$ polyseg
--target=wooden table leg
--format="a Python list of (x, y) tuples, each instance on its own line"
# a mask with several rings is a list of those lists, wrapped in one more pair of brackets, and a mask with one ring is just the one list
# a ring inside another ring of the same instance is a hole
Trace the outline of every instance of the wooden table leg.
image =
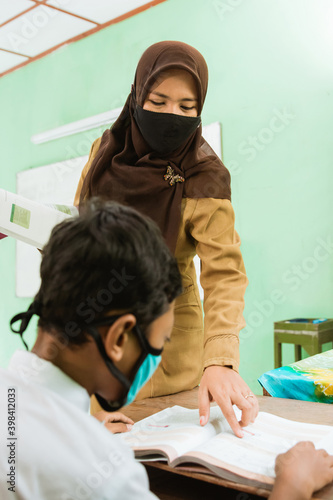
[(301, 345), (294, 344), (296, 345), (294, 346), (295, 352), (295, 361), (300, 361), (302, 359), (301, 350)]
[(275, 366), (275, 368), (278, 368), (282, 366), (282, 347), (280, 342), (277, 341), (279, 340), (275, 340), (274, 347)]

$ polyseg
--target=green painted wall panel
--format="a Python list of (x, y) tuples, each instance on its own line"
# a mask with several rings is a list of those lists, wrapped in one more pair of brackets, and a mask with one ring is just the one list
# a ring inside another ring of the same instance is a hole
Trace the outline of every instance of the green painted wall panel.
[[(0, 187), (15, 191), (15, 175), (19, 171), (88, 153), (91, 143), (102, 131), (96, 130), (36, 146), (29, 141), (32, 135), (95, 114), (121, 106), (127, 97), (139, 57), (149, 44), (165, 39), (180, 40), (192, 44), (202, 52), (209, 66), (210, 80), (203, 118), (204, 123), (221, 121), (223, 134), (223, 160), (232, 173), (233, 204), (236, 212), (236, 227), (241, 236), (243, 254), (250, 283), (246, 293), (245, 315), (248, 325), (241, 333), (241, 374), (255, 392), (261, 393), (256, 377), (273, 366), (273, 321), (302, 316), (333, 317), (333, 231), (332, 227), (333, 199), (331, 192), (333, 177), (333, 107), (332, 94), (333, 68), (331, 63), (333, 6), (329, 0), (225, 0), (168, 0), (158, 6), (68, 46), (0, 79), (0, 146), (1, 152)], [(15, 242), (7, 239), (0, 242), (1, 261), (0, 318), (1, 339), (0, 365), (5, 366), (14, 349), (21, 346), (19, 339), (9, 333), (8, 322), (10, 317), (28, 306), (29, 300), (15, 298)], [(283, 353), (285, 363), (293, 361), (292, 346), (284, 346)], [(36, 320), (29, 327), (28, 341), (32, 344), (35, 334)]]

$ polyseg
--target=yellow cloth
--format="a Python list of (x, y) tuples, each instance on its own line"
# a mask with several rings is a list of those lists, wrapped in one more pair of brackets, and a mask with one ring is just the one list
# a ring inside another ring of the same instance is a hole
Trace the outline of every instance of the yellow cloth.
[[(153, 376), (139, 393), (137, 399), (165, 395), (191, 389), (199, 384), (204, 368), (213, 365), (230, 366), (238, 372), (239, 364), (239, 330), (245, 326), (243, 315), (245, 289), (248, 282), (240, 249), (240, 239), (234, 228), (234, 211), (229, 200), (206, 198), (191, 199), (183, 198), (181, 208), (181, 220), (175, 254), (182, 277), (184, 290), (183, 294), (175, 300), (175, 321), (170, 343), (166, 344), (162, 357), (162, 362)], [(101, 137), (92, 144), (88, 161), (82, 172), (74, 202), (78, 206), (83, 181), (100, 146)], [(196, 253), (201, 258), (201, 284), (204, 290), (204, 309), (205, 317), (203, 322), (202, 308), (197, 285), (193, 258)], [(92, 413), (100, 408), (92, 403)]]

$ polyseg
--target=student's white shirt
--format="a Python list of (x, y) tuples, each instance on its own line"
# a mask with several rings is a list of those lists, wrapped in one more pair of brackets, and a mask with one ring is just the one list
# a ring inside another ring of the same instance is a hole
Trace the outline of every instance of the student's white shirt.
[[(149, 490), (148, 478), (143, 466), (135, 461), (132, 450), (121, 439), (119, 435), (113, 435), (99, 422), (89, 414), (90, 399), (86, 390), (54, 365), (30, 352), (19, 350), (12, 357), (8, 370), (0, 369), (0, 498), (14, 500), (110, 500), (152, 500), (157, 498)], [(15, 388), (15, 414), (15, 437), (8, 434), (8, 421), (13, 422), (8, 413), (8, 395), (14, 395), (8, 388)], [(8, 490), (11, 485), (7, 481), (11, 472), (16, 493)]]

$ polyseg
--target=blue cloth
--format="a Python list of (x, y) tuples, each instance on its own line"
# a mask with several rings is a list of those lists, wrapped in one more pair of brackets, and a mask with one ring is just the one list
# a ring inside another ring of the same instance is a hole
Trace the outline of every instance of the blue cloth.
[(310, 357), (287, 366), (275, 369), (264, 373), (258, 380), (259, 382), (271, 396), (276, 397), (326, 403), (333, 403), (333, 349), (332, 350)]

